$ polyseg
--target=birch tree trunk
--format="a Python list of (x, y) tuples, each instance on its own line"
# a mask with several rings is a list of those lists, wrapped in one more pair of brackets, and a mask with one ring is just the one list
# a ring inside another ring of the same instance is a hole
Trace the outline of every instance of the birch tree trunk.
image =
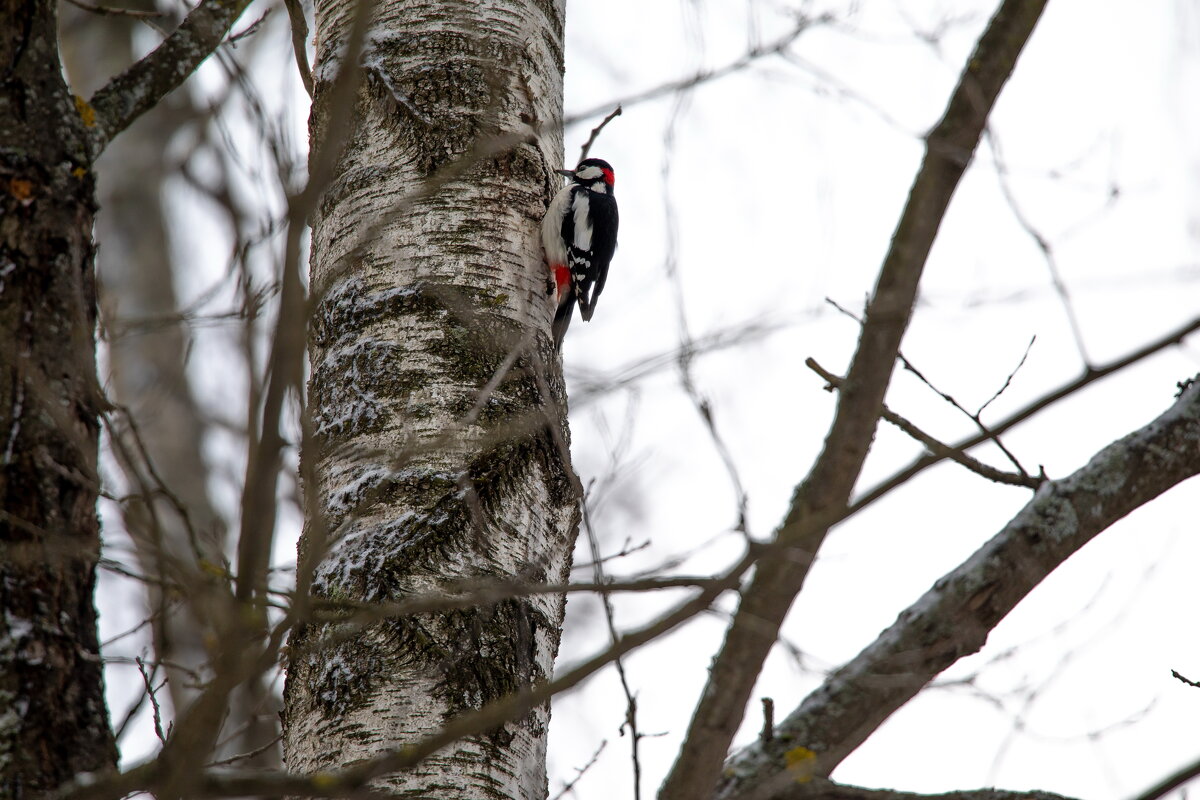
[[(379, 5), (361, 57), (365, 77), (354, 95), (345, 143), (313, 220), (309, 406), (315, 441), (305, 454), (305, 478), (320, 513), (309, 517), (301, 549), (299, 585), (305, 588), (305, 564), (316, 563), (311, 593), (328, 601), (381, 602), (429, 591), (448, 581), (477, 582), (489, 576), (552, 583), (565, 580), (579, 518), (569, 462), (561, 365), (549, 339), (552, 304), (537, 233), (561, 158), (563, 0), (497, 0), (463, 3), (406, 0)], [(343, 766), (419, 740), (459, 714), (550, 676), (563, 614), (562, 595), (536, 595), (478, 607), (383, 620), (361, 630), (342, 624), (312, 622), (293, 635), (285, 700), (285, 751), (289, 771), (307, 773)], [(413, 769), (375, 782), (391, 791), (425, 797), (543, 798), (546, 794), (545, 739), (550, 709), (542, 705), (523, 718), (445, 748)], [(317, 67), (312, 121), (314, 178), (343, 121), (335, 78), (354, 56), (346, 44), (358, 8), (351, 0), (321, 0), (316, 7)]]

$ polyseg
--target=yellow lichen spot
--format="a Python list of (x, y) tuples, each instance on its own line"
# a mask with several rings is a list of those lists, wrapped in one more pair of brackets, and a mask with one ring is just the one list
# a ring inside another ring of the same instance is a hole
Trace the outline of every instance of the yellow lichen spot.
[(84, 125), (89, 128), (94, 127), (96, 119), (95, 111), (89, 103), (81, 97), (77, 95), (74, 97), (76, 108)]
[(787, 769), (797, 783), (806, 783), (814, 777), (817, 763), (817, 754), (806, 747), (800, 746), (785, 752), (785, 760)]
[(331, 773), (316, 773), (311, 776), (311, 780), (314, 788), (321, 789), (330, 789), (336, 786), (338, 782), (336, 776)]
[(201, 570), (211, 576), (219, 578), (230, 578), (228, 570), (224, 566), (215, 563), (207, 559), (200, 559), (199, 566)]
[(82, 179), (87, 173), (87, 169), (81, 166), (77, 166), (72, 172), (73, 176), (78, 179)]

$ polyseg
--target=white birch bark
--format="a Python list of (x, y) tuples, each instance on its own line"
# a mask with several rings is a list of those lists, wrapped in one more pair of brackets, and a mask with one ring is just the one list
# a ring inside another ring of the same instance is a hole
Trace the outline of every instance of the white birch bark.
[[(311, 592), (330, 600), (383, 601), (430, 590), (446, 580), (501, 576), (553, 582), (566, 579), (578, 515), (564, 445), (567, 436), (561, 366), (549, 339), (552, 305), (537, 235), (561, 157), (563, 0), (399, 0), (378, 5), (361, 61), (368, 72), (355, 100), (349, 139), (313, 219), (311, 289), (317, 301), (311, 327), (309, 404), (316, 442), (304, 458), (324, 524), (309, 521), (300, 559), (319, 557)], [(541, 595), (473, 609), (387, 620), (360, 631), (345, 626), (308, 624), (293, 637), (285, 702), (285, 751), (289, 770), (306, 773), (333, 769), (409, 744), (439, 729), (445, 720), (550, 675), (563, 613), (563, 597)], [(429, 798), (541, 798), (546, 795), (545, 738), (550, 709), (542, 706), (523, 719), (444, 749), (414, 769), (376, 782), (391, 791)], [(318, 0), (316, 11), (317, 63), (312, 131), (317, 154), (329, 132), (331, 89), (356, 7), (354, 0)], [(442, 178), (465, 158), (473, 165), (449, 183)], [(500, 138), (512, 136), (526, 141), (494, 150)], [(486, 398), (481, 390), (503, 374)]]

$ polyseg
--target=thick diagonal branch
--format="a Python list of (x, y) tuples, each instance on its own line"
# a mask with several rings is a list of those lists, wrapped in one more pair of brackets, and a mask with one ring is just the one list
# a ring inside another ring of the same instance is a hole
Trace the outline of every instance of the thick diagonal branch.
[(234, 23), (248, 5), (251, 0), (203, 0), (155, 50), (120, 74), (95, 93), (89, 102), (80, 101), (80, 112), (90, 133), (93, 158), (97, 157), (114, 137), (178, 86), (218, 47)]
[(825, 446), (809, 476), (798, 486), (784, 522), (776, 533), (780, 556), (759, 564), (714, 665), (679, 756), (659, 796), (665, 800), (691, 800), (711, 792), (758, 675), (790, 605), (801, 588), (815, 554), (830, 527), (847, 502), (869, 449), (902, 337), (909, 320), (922, 270), (947, 206), (975, 150), (994, 102), (1011, 72), (1044, 7), (1045, 1), (1006, 0), (991, 20), (966, 65), (942, 119), (927, 137), (926, 151), (881, 270)]
[(793, 782), (786, 790), (776, 796), (781, 800), (1070, 800), (1060, 795), (1042, 791), (1008, 791), (991, 788), (964, 790), (935, 794), (924, 794), (884, 789), (871, 789), (817, 779), (804, 783)]
[(942, 578), (857, 657), (837, 671), (778, 726), (770, 742), (752, 745), (733, 759), (726, 772), (728, 777), (716, 796), (724, 800), (762, 800), (791, 797), (789, 785), (796, 782), (786, 767), (788, 750), (815, 759), (815, 774), (826, 775), (928, 682), (960, 658), (981, 650), (989, 633), (1009, 611), (1062, 562), (1115, 522), (1200, 471), (1200, 383), (1192, 383), (1176, 403), (1156, 420), (1099, 451), (1087, 465), (1065, 479), (1045, 482), (1028, 504), (1001, 531), (956, 569)]

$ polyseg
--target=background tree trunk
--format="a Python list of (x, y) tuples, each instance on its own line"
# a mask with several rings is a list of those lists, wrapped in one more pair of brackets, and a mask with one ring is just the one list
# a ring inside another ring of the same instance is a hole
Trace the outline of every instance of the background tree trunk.
[[(563, 3), (514, 0), (450, 4), (417, 1), (381, 4), (361, 58), (365, 77), (354, 99), (345, 145), (313, 221), (311, 284), (316, 303), (311, 335), (309, 400), (316, 441), (306, 454), (306, 480), (320, 507), (301, 544), (301, 592), (306, 564), (320, 559), (311, 588), (321, 599), (377, 602), (398, 599), (451, 580), (471, 582), (491, 576), (553, 582), (565, 580), (579, 515), (568, 456), (562, 369), (548, 336), (552, 309), (537, 233), (561, 157)], [(285, 753), (291, 772), (327, 770), (379, 754), (439, 730), (447, 719), (550, 676), (565, 603), (560, 595), (539, 595), (480, 607), (381, 621), (362, 631), (336, 625), (308, 625), (293, 637), (285, 703)], [(411, 770), (378, 781), (390, 790), (428, 797), (544, 798), (547, 704), (525, 718), (450, 745)], [(330, 0), (317, 4), (317, 81), (313, 112), (313, 176), (339, 145), (339, 72), (358, 3)]]
[(30, 797), (57, 787), (76, 774), (114, 769), (117, 755), (105, 706), (93, 597), (100, 528), (96, 517), (98, 414), (105, 404), (96, 378), (93, 332), (95, 323), (92, 226), (95, 209), (93, 174), (85, 143), (83, 118), (65, 85), (58, 59), (55, 2), (41, 1), (0, 5), (0, 136), (0, 607), (0, 790), (0, 798)]
[[(149, 482), (146, 466), (138, 462), (139, 446), (130, 439), (115, 448), (129, 500), (121, 504), (122, 516), (143, 572), (192, 585), (198, 555), (214, 565), (223, 563), (224, 522), (208, 500), (208, 471), (201, 454), (205, 420), (192, 395), (187, 375), (189, 332), (179, 315), (171, 250), (163, 199), (170, 168), (165, 155), (172, 139), (189, 120), (196, 121), (184, 93), (178, 93), (141, 118), (111, 144), (98, 161), (97, 270), (101, 306), (104, 310), (111, 397), (136, 421), (139, 440), (161, 481), (187, 510), (190, 527), (167, 498), (144, 491)], [(75, 93), (87, 98), (136, 60), (132, 37), (138, 21), (125, 17), (102, 17), (67, 4), (62, 9), (63, 59)], [(190, 612), (203, 604), (172, 602), (159, 582), (146, 584), (147, 599), (154, 618), (155, 651), (167, 674), (169, 695), (177, 714), (196, 697), (195, 676), (204, 674), (209, 655), (203, 641), (207, 625)], [(240, 704), (231, 709), (230, 730), (244, 726), (247, 706)], [(152, 12), (154, 2), (133, 2), (128, 7)], [(119, 432), (129, 436), (128, 419), (118, 414)]]

